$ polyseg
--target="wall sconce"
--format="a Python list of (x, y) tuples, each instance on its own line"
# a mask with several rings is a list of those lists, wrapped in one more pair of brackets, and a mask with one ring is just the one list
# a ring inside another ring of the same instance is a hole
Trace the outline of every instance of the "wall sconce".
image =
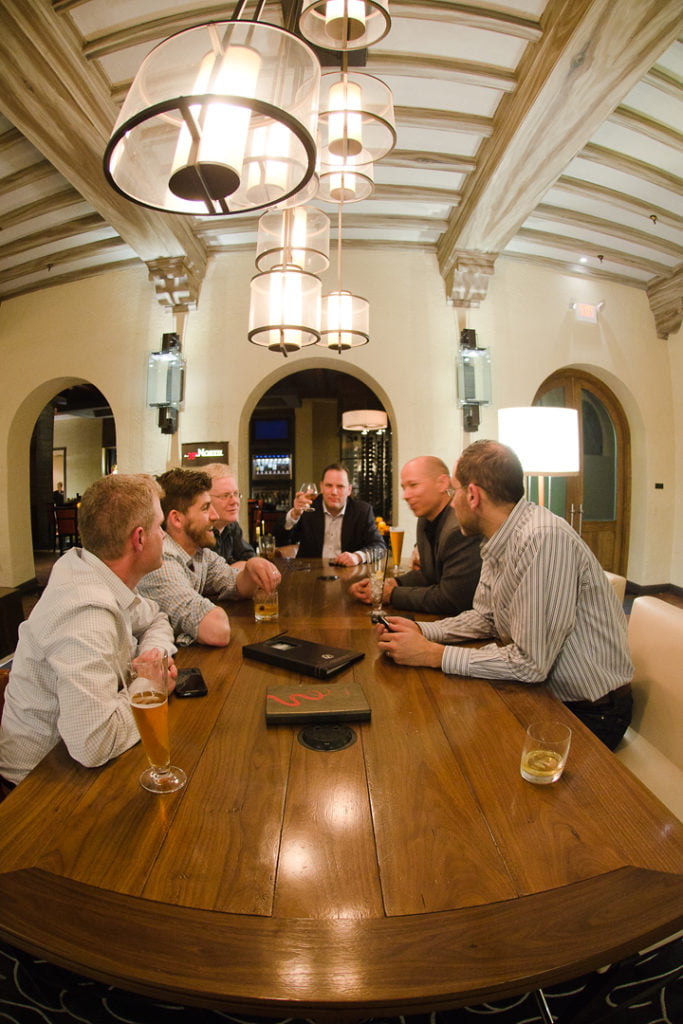
[(492, 398), (490, 355), (487, 349), (478, 348), (476, 342), (476, 331), (463, 328), (460, 339), (460, 348), (457, 358), (457, 373), (459, 402), (463, 410), (463, 428), (465, 432), (477, 432), (480, 423), (479, 408), (483, 405), (491, 405)]
[(162, 433), (173, 434), (177, 431), (177, 414), (184, 397), (184, 382), (185, 362), (181, 355), (179, 334), (166, 332), (162, 337), (162, 351), (150, 353), (148, 361), (147, 390), (147, 406), (159, 409), (159, 426)]

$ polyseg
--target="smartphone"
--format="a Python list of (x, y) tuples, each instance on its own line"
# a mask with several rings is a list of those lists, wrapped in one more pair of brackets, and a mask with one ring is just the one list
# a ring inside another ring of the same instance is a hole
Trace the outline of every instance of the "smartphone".
[(385, 615), (381, 612), (371, 612), (371, 621), (375, 624), (382, 624), (387, 631), (392, 631), (392, 628)]
[(185, 698), (205, 696), (208, 692), (206, 684), (199, 668), (194, 667), (192, 668), (179, 669), (174, 692), (177, 697)]

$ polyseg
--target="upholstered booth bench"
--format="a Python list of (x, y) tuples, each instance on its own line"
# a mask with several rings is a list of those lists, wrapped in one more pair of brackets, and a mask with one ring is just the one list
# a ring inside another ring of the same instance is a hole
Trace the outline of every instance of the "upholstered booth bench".
[(683, 821), (683, 610), (654, 597), (645, 596), (634, 599), (629, 619), (629, 643), (635, 668), (633, 685), (634, 695), (634, 710), (633, 721), (617, 751), (617, 757), (678, 817)]

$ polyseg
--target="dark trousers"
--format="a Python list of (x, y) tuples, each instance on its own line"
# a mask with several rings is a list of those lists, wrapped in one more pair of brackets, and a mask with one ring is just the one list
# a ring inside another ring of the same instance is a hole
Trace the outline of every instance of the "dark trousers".
[(565, 702), (568, 707), (610, 750), (614, 750), (622, 738), (631, 721), (633, 706), (633, 701), (630, 683), (593, 702), (583, 701)]

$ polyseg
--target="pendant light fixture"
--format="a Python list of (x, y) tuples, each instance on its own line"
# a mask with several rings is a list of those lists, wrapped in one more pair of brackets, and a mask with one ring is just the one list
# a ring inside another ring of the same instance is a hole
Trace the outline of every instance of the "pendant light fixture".
[(272, 210), (262, 215), (259, 221), (257, 239), (256, 266), (259, 271), (267, 271), (279, 266), (294, 266), (314, 274), (320, 274), (329, 268), (329, 243), (330, 221), (326, 214), (314, 207), (301, 206), (293, 208)]
[(252, 278), (248, 338), (253, 343), (281, 353), (285, 356), (304, 347), (315, 344), (320, 340), (321, 298), (322, 285), (318, 277), (293, 265), (283, 266), (258, 274)]
[(373, 409), (372, 410), (364, 409), (362, 410), (350, 410), (342, 414), (342, 429), (352, 431), (360, 431), (364, 433), (371, 431), (381, 432), (387, 429), (388, 423), (388, 418), (385, 411)]
[(378, 78), (367, 74), (347, 71), (345, 67), (340, 71), (322, 74), (319, 121), (320, 160), (325, 163), (338, 158), (349, 165), (379, 161), (395, 147), (396, 138), (392, 92), (388, 86)]
[(372, 162), (356, 163), (350, 163), (341, 158), (329, 156), (327, 162), (320, 159), (318, 165), (318, 199), (324, 202), (337, 204), (344, 203), (359, 202), (370, 197), (374, 190), (374, 168)]
[(388, 0), (304, 0), (299, 18), (299, 31), (314, 46), (337, 51), (365, 49), (384, 38), (391, 26)]
[(155, 47), (143, 61), (125, 100), (104, 154), (104, 175), (115, 190), (138, 204), (167, 212), (200, 215), (226, 215), (273, 206), (292, 197), (307, 185), (315, 172), (320, 63), (305, 41), (283, 28), (257, 21), (265, 3), (260, 0), (253, 20), (239, 20), (246, 0), (240, 0), (231, 20), (201, 25), (180, 32)]
[(354, 347), (359, 347), (369, 342), (369, 304), (367, 300), (341, 288), (342, 274), (342, 203), (338, 208), (337, 249), (337, 289), (323, 296), (320, 337), (319, 344), (340, 353)]

